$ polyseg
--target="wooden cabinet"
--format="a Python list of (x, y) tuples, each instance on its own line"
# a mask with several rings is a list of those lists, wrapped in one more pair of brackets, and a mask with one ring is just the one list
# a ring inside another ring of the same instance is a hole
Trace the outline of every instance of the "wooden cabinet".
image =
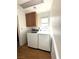
[(36, 25), (36, 12), (30, 12), (32, 13), (27, 13), (26, 16), (26, 26), (29, 27), (35, 27)]

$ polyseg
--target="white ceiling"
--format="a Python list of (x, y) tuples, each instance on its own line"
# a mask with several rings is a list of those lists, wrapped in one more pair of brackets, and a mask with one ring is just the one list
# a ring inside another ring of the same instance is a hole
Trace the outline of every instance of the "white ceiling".
[(17, 0), (18, 2), (18, 4), (23, 4), (32, 0)]
[[(45, 11), (50, 11), (51, 5), (52, 7), (53, 0), (43, 0), (43, 3), (36, 5), (26, 8), (24, 8), (24, 12), (27, 13), (34, 11), (36, 11), (38, 13), (47, 12)], [(26, 0), (22, 0), (17, 3), (22, 4), (26, 2), (32, 1), (33, 0), (28, 0), (24, 1)], [(21, 2), (22, 1), (24, 2)]]
[(43, 0), (30, 0), (21, 4), (19, 4), (23, 9), (36, 5), (43, 3)]
[(49, 8), (51, 8), (53, 1), (54, 0), (44, 0), (44, 3), (43, 3), (29, 7), (24, 9), (24, 10), (27, 14), (29, 12), (36, 11), (38, 13), (46, 12), (52, 10)]

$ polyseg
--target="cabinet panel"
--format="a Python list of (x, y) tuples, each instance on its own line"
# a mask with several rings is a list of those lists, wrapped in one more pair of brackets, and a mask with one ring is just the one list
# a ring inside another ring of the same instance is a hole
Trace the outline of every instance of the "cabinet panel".
[(35, 33), (27, 33), (28, 46), (30, 47), (37, 48), (38, 47), (38, 43), (37, 45), (38, 41), (38, 35)]
[(32, 27), (36, 26), (36, 12), (32, 12), (27, 14), (26, 15), (26, 26), (28, 27)]
[(45, 34), (39, 34), (39, 49), (46, 50), (46, 51), (50, 51), (50, 39), (49, 35)]

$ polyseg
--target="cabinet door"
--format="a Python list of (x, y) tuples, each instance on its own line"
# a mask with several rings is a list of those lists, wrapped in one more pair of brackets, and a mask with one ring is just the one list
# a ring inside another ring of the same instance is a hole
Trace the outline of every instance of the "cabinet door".
[(27, 36), (28, 42), (28, 46), (33, 48), (37, 48), (38, 47), (38, 43), (37, 45), (38, 41), (37, 43), (38, 37), (36, 33), (28, 33)]
[(36, 12), (34, 12), (26, 14), (26, 26), (28, 27), (32, 27), (36, 26)]
[(50, 38), (48, 34), (39, 34), (39, 49), (46, 50), (46, 51), (50, 51)]
[(32, 44), (31, 37), (31, 33), (27, 33), (27, 38), (28, 46), (32, 47), (31, 46)]
[(32, 43), (32, 45), (31, 46), (35, 48), (38, 48), (38, 35), (36, 33), (32, 33), (31, 37)]

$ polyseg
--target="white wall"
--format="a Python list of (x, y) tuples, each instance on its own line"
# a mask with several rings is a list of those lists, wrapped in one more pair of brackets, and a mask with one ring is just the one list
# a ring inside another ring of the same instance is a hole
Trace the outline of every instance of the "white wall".
[(55, 16), (51, 19), (53, 20), (52, 23), (53, 35), (53, 40), (55, 48), (54, 48), (56, 53), (57, 59), (59, 58), (60, 59), (61, 57), (61, 20), (60, 16), (55, 17)]
[(26, 43), (26, 23), (25, 14), (22, 8), (18, 6), (17, 12), (18, 16), (18, 22), (19, 34), (19, 40), (20, 46), (21, 46)]
[(56, 59), (61, 59), (61, 0), (53, 0), (52, 6), (51, 7), (51, 11), (52, 23), (53, 36), (53, 40), (55, 53), (56, 55)]

